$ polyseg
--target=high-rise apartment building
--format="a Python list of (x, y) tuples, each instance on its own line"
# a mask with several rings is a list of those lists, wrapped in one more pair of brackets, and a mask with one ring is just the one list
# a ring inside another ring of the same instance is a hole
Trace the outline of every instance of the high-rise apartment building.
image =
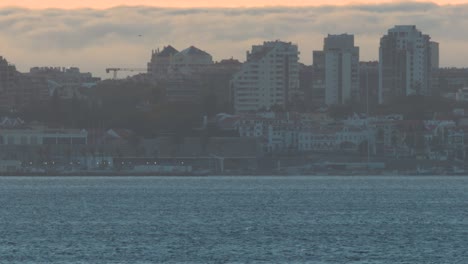
[(289, 42), (275, 41), (263, 42), (263, 45), (253, 45), (251, 51), (247, 53), (247, 60), (242, 66), (240, 71), (236, 73), (231, 81), (232, 97), (235, 113), (246, 112), (250, 112), (271, 109), (274, 105), (285, 109), (301, 97), (301, 92), (299, 88), (299, 79), (298, 46)]
[(383, 36), (380, 41), (379, 56), (379, 103), (384, 103), (389, 102), (398, 97), (412, 95), (432, 95), (431, 76), (432, 66), (430, 36), (421, 33), (414, 25), (398, 25), (388, 30), (388, 34)]
[(379, 73), (378, 68), (379, 70), (379, 65), (378, 61), (368, 61), (366, 62), (360, 62), (360, 90), (361, 104), (366, 107), (371, 106), (378, 104), (378, 93)]
[(6, 59), (1, 56), (0, 57), (0, 92), (5, 92), (12, 88), (15, 84), (15, 80), (17, 79), (18, 73), (15, 66), (9, 63)]
[(431, 86), (432, 86), (431, 91), (432, 95), (441, 93), (440, 88), (440, 84), (439, 63), (439, 43), (437, 42), (432, 41), (430, 42), (431, 56)]
[(48, 83), (46, 78), (33, 76), (29, 73), (27, 74), (19, 73), (14, 65), (10, 64), (7, 60), (0, 56), (0, 108), (5, 110), (14, 111), (19, 110), (36, 102), (45, 101), (48, 97)]
[(431, 60), (431, 65), (432, 69), (438, 69), (439, 67), (439, 43), (434, 41), (430, 41)]
[[(325, 72), (324, 70), (325, 98), (325, 104), (330, 105), (345, 104), (351, 102), (356, 102), (360, 100), (359, 81), (359, 47), (354, 46), (354, 35), (347, 34), (333, 35), (329, 34), (324, 40), (323, 57)], [(317, 52), (314, 56), (320, 57)]]
[(15, 93), (19, 85), (19, 74), (17, 71), (15, 66), (11, 64), (4, 58), (0, 55), (0, 108), (10, 108), (14, 105)]
[(317, 108), (325, 106), (325, 56), (324, 51), (313, 51), (313, 62), (312, 66), (313, 70), (312, 79), (313, 77), (312, 83), (311, 104)]

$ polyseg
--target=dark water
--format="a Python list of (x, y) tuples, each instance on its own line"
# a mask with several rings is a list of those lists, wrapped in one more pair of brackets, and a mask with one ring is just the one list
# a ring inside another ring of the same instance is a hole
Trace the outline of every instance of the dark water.
[(72, 178), (59, 177), (55, 178), (0, 178), (0, 263), (227, 263), (468, 263), (468, 177), (212, 177), (208, 178), (184, 177)]

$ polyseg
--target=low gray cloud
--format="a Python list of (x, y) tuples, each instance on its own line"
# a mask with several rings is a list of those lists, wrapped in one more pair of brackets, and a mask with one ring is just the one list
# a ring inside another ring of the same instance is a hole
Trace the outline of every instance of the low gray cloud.
[(411, 2), (379, 5), (325, 6), (317, 7), (286, 8), (282, 7), (217, 9), (200, 8), (196, 9), (179, 9), (144, 7), (120, 7), (104, 10), (83, 9), (71, 10), (50, 9), (46, 10), (33, 10), (14, 8), (0, 9), (0, 55), (5, 57), (23, 71), (27, 71), (29, 67), (41, 65), (64, 66), (79, 66), (85, 71), (90, 71), (100, 76), (105, 76), (104, 68), (110, 66), (144, 67), (149, 59), (151, 50), (169, 44), (181, 49), (194, 45), (212, 54), (215, 60), (233, 57), (243, 61), (250, 46), (268, 40), (280, 39), (298, 44), (301, 52), (301, 61), (307, 64), (311, 63), (312, 50), (321, 49), (323, 37), (329, 34), (350, 33), (355, 35), (356, 44), (360, 46), (362, 60), (377, 59), (379, 38), (390, 28), (397, 24), (415, 24), (423, 33), (431, 35), (432, 39), (440, 43), (442, 66), (465, 66), (468, 60), (468, 56), (464, 49), (468, 40), (468, 35), (463, 33), (468, 26), (468, 5), (455, 5), (439, 6), (432, 3), (419, 3)]

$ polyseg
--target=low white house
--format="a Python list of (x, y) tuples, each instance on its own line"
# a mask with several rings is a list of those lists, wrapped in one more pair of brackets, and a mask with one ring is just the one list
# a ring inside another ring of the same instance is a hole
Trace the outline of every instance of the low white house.
[(0, 173), (12, 173), (21, 171), (22, 165), (21, 161), (17, 160), (0, 160)]
[(365, 142), (369, 142), (372, 146), (375, 139), (375, 133), (371, 130), (363, 128), (350, 127), (334, 128), (321, 128), (318, 127), (310, 129), (304, 129), (299, 132), (298, 143), (299, 151), (314, 151), (323, 152), (344, 151), (359, 152), (360, 145)]
[(2, 129), (0, 132), (0, 145), (55, 145), (59, 144), (76, 145), (86, 145), (88, 132), (86, 130), (70, 129)]
[(304, 130), (299, 132), (298, 141), (299, 151), (311, 151), (328, 152), (335, 151), (338, 146), (338, 138), (335, 131), (329, 130), (322, 130), (318, 129), (316, 130)]
[(461, 89), (460, 89), (456, 92), (455, 97), (457, 101), (462, 102), (467, 102), (468, 100), (468, 87), (466, 87)]

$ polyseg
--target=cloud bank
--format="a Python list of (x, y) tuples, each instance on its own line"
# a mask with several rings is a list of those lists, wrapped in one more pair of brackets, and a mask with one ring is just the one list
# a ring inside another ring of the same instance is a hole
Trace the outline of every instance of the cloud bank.
[(379, 39), (390, 28), (397, 24), (414, 24), (424, 33), (430, 35), (433, 40), (440, 43), (441, 66), (468, 66), (468, 53), (465, 49), (468, 39), (468, 35), (463, 33), (468, 26), (468, 5), (439, 6), (432, 3), (405, 3), (374, 5), (330, 6), (291, 8), (284, 7), (215, 9), (204, 8), (192, 9), (180, 9), (145, 7), (120, 7), (102, 10), (87, 9), (65, 10), (56, 9), (36, 10), (13, 8), (0, 9), (0, 56), (4, 56), (21, 71), (27, 71), (34, 66), (78, 66), (84, 71), (90, 71), (101, 77), (107, 76), (104, 70), (108, 66), (129, 67), (145, 67), (150, 57), (151, 50), (170, 44), (180, 50), (192, 45), (196, 46), (212, 54), (215, 60), (233, 57), (245, 61), (245, 53), (254, 44), (259, 44), (266, 40), (274, 40), (278, 39), (298, 44), (302, 63), (311, 64), (312, 50), (322, 49), (323, 39), (327, 34), (355, 33), (355, 42), (361, 49), (361, 60), (378, 60)]
[[(240, 0), (230, 1), (208, 0), (173, 0), (169, 1), (165, 0), (87, 0), (74, 1), (53, 0), (1, 0), (0, 7), (9, 7), (13, 6), (37, 9), (52, 8), (62, 8), (66, 9), (85, 8), (89, 8), (104, 9), (122, 5), (131, 6), (137, 6), (142, 5), (160, 7), (193, 8), (202, 7), (227, 7), (231, 8), (244, 7), (286, 6), (307, 6), (336, 5), (341, 6), (359, 3), (360, 4), (377, 4), (401, 2), (409, 2), (404, 0), (337, 0), (333, 1), (327, 0), (290, 0), (286, 1), (282, 0)], [(467, 3), (467, 0), (430, 0), (440, 5)], [(411, 2), (424, 2), (424, 0), (411, 0)]]

